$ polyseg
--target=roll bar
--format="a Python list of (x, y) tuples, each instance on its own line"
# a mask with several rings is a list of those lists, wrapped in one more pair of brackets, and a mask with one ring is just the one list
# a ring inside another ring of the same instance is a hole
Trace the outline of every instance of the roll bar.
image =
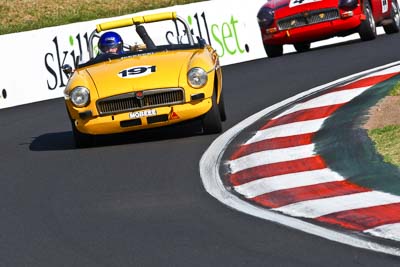
[(96, 32), (99, 33), (102, 31), (118, 28), (124, 27), (141, 24), (145, 23), (149, 23), (167, 20), (176, 20), (177, 18), (176, 12), (163, 12), (165, 13), (154, 14), (152, 15), (140, 16), (129, 18), (98, 24), (96, 27)]

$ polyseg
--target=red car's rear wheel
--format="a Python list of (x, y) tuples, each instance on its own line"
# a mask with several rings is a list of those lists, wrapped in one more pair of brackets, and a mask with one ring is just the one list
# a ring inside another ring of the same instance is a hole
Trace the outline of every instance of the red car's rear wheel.
[(386, 25), (383, 26), (386, 34), (398, 33), (400, 30), (400, 13), (397, 1), (395, 0), (393, 1), (392, 2), (392, 8), (391, 15), (392, 21), (390, 24)]

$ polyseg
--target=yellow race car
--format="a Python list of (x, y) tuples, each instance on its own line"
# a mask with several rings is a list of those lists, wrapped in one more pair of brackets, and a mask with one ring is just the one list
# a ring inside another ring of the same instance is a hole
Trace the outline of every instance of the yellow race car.
[[(94, 137), (98, 135), (118, 133), (165, 126), (199, 118), (204, 133), (217, 133), (222, 131), (221, 121), (226, 120), (222, 90), (222, 75), (218, 56), (215, 50), (202, 39), (193, 36), (187, 22), (172, 12), (129, 18), (98, 24), (89, 39), (89, 60), (73, 69), (68, 65), (63, 66), (64, 73), (70, 78), (64, 92), (64, 96), (68, 113), (71, 120), (76, 147), (86, 147), (94, 144)], [(129, 37), (136, 38), (134, 43), (126, 44), (116, 30), (129, 30)], [(149, 33), (147, 26), (155, 33), (154, 38)], [(94, 40), (98, 40), (97, 47)]]

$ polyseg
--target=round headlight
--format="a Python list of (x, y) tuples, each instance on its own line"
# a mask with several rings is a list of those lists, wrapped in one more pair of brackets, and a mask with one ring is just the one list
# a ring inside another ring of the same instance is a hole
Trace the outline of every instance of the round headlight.
[(261, 28), (265, 28), (270, 27), (274, 20), (274, 10), (271, 9), (271, 8), (263, 6), (259, 11), (257, 15), (257, 17), (259, 25)]
[(90, 100), (90, 94), (88, 89), (84, 87), (75, 87), (70, 93), (70, 98), (73, 104), (77, 107), (84, 107), (88, 105)]
[(195, 67), (197, 68), (192, 68), (188, 73), (188, 81), (190, 85), (194, 88), (200, 88), (204, 86), (207, 82), (208, 81), (208, 77), (206, 71), (201, 68)]
[(344, 9), (348, 8), (351, 9), (355, 9), (357, 7), (358, 3), (358, 1), (356, 0), (340, 0), (339, 5), (340, 8), (344, 8)]

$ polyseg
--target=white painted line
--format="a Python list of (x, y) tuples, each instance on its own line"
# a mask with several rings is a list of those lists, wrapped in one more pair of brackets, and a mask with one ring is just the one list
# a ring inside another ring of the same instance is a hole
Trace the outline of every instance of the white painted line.
[(400, 197), (387, 193), (375, 191), (368, 192), (365, 192), (322, 199), (310, 200), (287, 205), (273, 210), (282, 212), (289, 215), (297, 217), (314, 218), (337, 212), (345, 211), (363, 208), (366, 208), (383, 205), (396, 203), (400, 203)]
[(273, 138), (283, 137), (287, 137), (295, 135), (305, 134), (317, 132), (319, 130), (320, 130), (326, 118), (321, 119), (305, 121), (290, 123), (269, 128), (263, 130), (257, 131), (253, 137), (252, 137), (245, 143), (246, 145), (265, 140)]
[(302, 220), (281, 214), (253, 205), (233, 194), (225, 188), (219, 173), (223, 155), (229, 145), (243, 130), (269, 114), (282, 107), (318, 91), (322, 91), (342, 83), (346, 83), (353, 79), (357, 79), (364, 75), (380, 71), (387, 68), (400, 65), (400, 60), (386, 65), (348, 76), (303, 92), (280, 102), (264, 109), (257, 113), (240, 122), (215, 139), (203, 155), (199, 164), (200, 174), (205, 190), (219, 201), (224, 204), (234, 209), (252, 216), (270, 221), (330, 240), (336, 242), (360, 248), (388, 254), (398, 256), (400, 256), (400, 251), (398, 248), (366, 240), (359, 237), (319, 226)]
[(397, 241), (400, 241), (400, 223), (396, 223), (392, 224), (388, 224), (370, 229), (363, 232), (380, 237)]
[(400, 72), (400, 66), (395, 66), (390, 68), (374, 73), (372, 73), (362, 78), (367, 78), (381, 75), (392, 74), (398, 72)]
[(228, 162), (232, 174), (233, 174), (243, 170), (264, 165), (281, 162), (285, 162), (295, 160), (311, 157), (315, 155), (314, 149), (315, 145), (313, 143), (308, 145), (300, 146), (280, 149), (270, 150), (253, 153)]
[(341, 91), (329, 93), (312, 99), (303, 103), (298, 104), (294, 106), (290, 109), (284, 112), (273, 118), (276, 119), (295, 112), (307, 109), (323, 107), (333, 105), (341, 104), (345, 104), (364, 92), (372, 86), (367, 86), (369, 87), (364, 87), (360, 88)]
[(308, 171), (282, 175), (271, 177), (258, 179), (254, 181), (241, 185), (233, 187), (235, 190), (247, 198), (253, 198), (264, 194), (269, 193), (280, 190), (290, 189), (305, 186), (315, 185), (318, 184), (345, 180), (342, 176), (335, 172), (327, 168), (319, 170)]

